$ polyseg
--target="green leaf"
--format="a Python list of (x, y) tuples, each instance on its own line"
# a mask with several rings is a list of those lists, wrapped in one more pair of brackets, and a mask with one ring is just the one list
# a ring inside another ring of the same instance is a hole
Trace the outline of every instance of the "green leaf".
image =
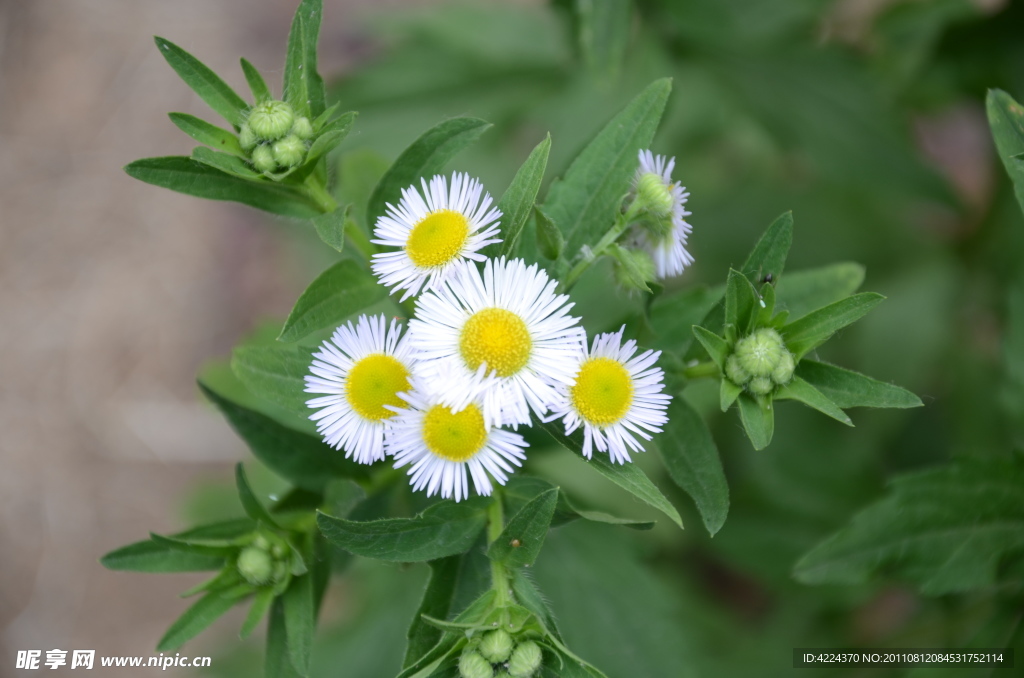
[(353, 260), (342, 260), (325, 271), (312, 282), (299, 298), (284, 325), (278, 338), (280, 341), (293, 342), (321, 329), (336, 326), (348, 317), (374, 304), (387, 296), (387, 289)]
[(753, 283), (758, 284), (769, 275), (777, 282), (781, 277), (792, 242), (793, 232), (793, 219), (792, 212), (786, 212), (777, 218), (766, 230), (748, 257), (742, 268), (742, 273)]
[(615, 77), (621, 69), (629, 39), (632, 26), (632, 0), (576, 0), (576, 9), (578, 20), (578, 37), (584, 60), (593, 73), (603, 77)]
[(157, 651), (162, 652), (174, 651), (204, 630), (237, 603), (240, 597), (236, 595), (230, 596), (217, 592), (211, 592), (202, 597), (183, 613), (169, 628), (157, 645)]
[(325, 92), (323, 80), (318, 72), (317, 59), (317, 47), (322, 17), (322, 0), (302, 0), (295, 12), (287, 46), (283, 86), (283, 98), (297, 111), (311, 119), (318, 117), (325, 110)]
[(694, 501), (710, 534), (714, 536), (725, 522), (729, 507), (729, 490), (722, 466), (718, 450), (703, 417), (681, 396), (675, 396), (669, 406), (667, 412), (668, 420), (661, 435), (656, 438), (657, 445), (670, 476)]
[(204, 146), (193, 148), (192, 159), (219, 170), (227, 174), (249, 181), (258, 181), (261, 175), (252, 169), (241, 157), (213, 150)]
[(272, 94), (264, 79), (257, 69), (247, 60), (243, 58), (240, 61), (243, 72), (254, 98), (255, 102), (259, 103), (264, 101), (273, 99)]
[[(402, 670), (396, 678), (427, 678), (434, 675), (437, 668), (458, 647), (457, 642), (458, 638), (453, 634), (445, 633), (435, 647), (419, 658), (416, 662)], [(480, 622), (494, 607), (495, 591), (487, 590), (475, 600), (452, 621), (457, 624), (468, 624)]]
[(341, 143), (349, 133), (357, 114), (353, 112), (349, 112), (335, 120), (314, 140), (307, 153), (306, 158), (301, 166), (294, 168), (283, 174), (281, 178), (289, 177), (292, 182), (299, 182), (317, 170), (318, 162)]
[(160, 52), (169, 64), (195, 93), (215, 111), (233, 125), (240, 127), (245, 120), (248, 104), (211, 70), (190, 54), (173, 43), (160, 37), (155, 37), (156, 44)]
[(865, 271), (863, 265), (847, 262), (835, 264), (814, 269), (791, 272), (776, 282), (776, 296), (780, 307), (789, 311), (793, 319), (799, 318), (817, 309), (845, 298), (854, 294), (864, 281)]
[(407, 645), (402, 668), (409, 667), (436, 645), (441, 638), (442, 632), (434, 626), (424, 621), (422, 616), (426, 615), (438, 619), (446, 619), (449, 614), (456, 588), (461, 561), (461, 556), (451, 556), (428, 562), (431, 574), (420, 605), (407, 632)]
[(839, 407), (844, 408), (857, 407), (910, 408), (924, 405), (918, 396), (898, 386), (878, 381), (865, 375), (829, 364), (805, 359), (798, 364), (796, 374), (814, 387)]
[(835, 403), (810, 384), (798, 376), (794, 376), (791, 381), (780, 389), (775, 395), (775, 399), (787, 399), (799, 401), (812, 408), (849, 426), (853, 426), (852, 421)]
[(225, 416), (232, 427), (246, 443), (257, 458), (282, 477), (304, 488), (315, 491), (322, 490), (333, 478), (366, 478), (369, 474), (369, 467), (344, 458), (342, 451), (331, 449), (318, 438), (292, 429), (265, 415), (231, 401), (200, 381), (199, 386), (203, 392)]
[(582, 433), (578, 430), (571, 436), (566, 436), (559, 421), (540, 424), (542, 428), (558, 443), (575, 454), (592, 468), (639, 499), (668, 516), (682, 529), (682, 520), (678, 512), (640, 468), (634, 464), (612, 464), (605, 454), (597, 453), (589, 461), (582, 455)]
[(724, 370), (725, 362), (728, 357), (730, 351), (730, 347), (723, 338), (704, 328), (695, 324), (692, 328), (693, 333), (720, 370)]
[[(606, 524), (623, 526), (639, 530), (649, 530), (656, 524), (652, 521), (623, 518), (599, 511), (594, 511), (580, 508), (564, 491), (560, 491), (556, 508), (551, 523), (553, 528), (577, 519)], [(538, 477), (517, 473), (509, 479), (503, 490), (509, 509), (519, 510), (529, 502), (554, 487), (548, 482)]]
[(535, 207), (536, 239), (537, 249), (540, 254), (547, 259), (554, 261), (560, 257), (564, 249), (565, 243), (562, 233), (555, 224), (543, 211), (540, 207)]
[(550, 527), (559, 495), (559, 488), (552, 488), (540, 494), (526, 504), (510, 519), (497, 539), (489, 545), (487, 555), (491, 559), (511, 567), (531, 566), (535, 561), (543, 545), (544, 540)]
[(653, 261), (648, 253), (642, 250), (626, 248), (614, 243), (605, 251), (614, 260), (615, 281), (625, 289), (652, 293), (648, 283), (655, 280), (655, 270)]
[(1024, 153), (1024, 108), (1007, 93), (996, 88), (988, 91), (986, 103), (988, 118), (998, 153), (1012, 182), (1019, 205), (1024, 211), (1024, 166), (1019, 161), (1019, 156)]
[(460, 151), (477, 140), (491, 125), (480, 119), (465, 117), (457, 117), (445, 121), (428, 130), (407, 148), (401, 154), (383, 176), (371, 194), (367, 208), (367, 223), (371, 228), (385, 212), (387, 204), (397, 205), (401, 197), (401, 191), (414, 185), (418, 179), (440, 173), (448, 162)]
[(1024, 464), (1019, 457), (1010, 460), (966, 460), (926, 471), (902, 476), (892, 481), (889, 494), (855, 516), (849, 524), (811, 550), (796, 564), (794, 572), (798, 580), (810, 584), (850, 584), (866, 582), (873, 575), (883, 570), (917, 583), (924, 594), (937, 595), (991, 587), (997, 580), (997, 569), (1003, 559), (1011, 554), (1019, 555), (1024, 546)]
[(243, 464), (240, 462), (236, 464), (235, 471), (236, 486), (240, 501), (246, 514), (255, 521), (262, 523), (269, 527), (279, 527), (276, 522), (256, 496), (251, 487), (246, 476)]
[(861, 318), (886, 297), (876, 293), (861, 293), (821, 308), (783, 327), (781, 332), (790, 351), (794, 353), (794, 357), (799, 360), (809, 351), (824, 343), (837, 331)]
[(774, 418), (771, 400), (767, 398), (757, 398), (745, 392), (739, 395), (738, 400), (741, 421), (748, 436), (756, 450), (765, 449), (772, 439), (774, 427)]
[(264, 673), (266, 678), (302, 678), (300, 674), (296, 671), (291, 661), (287, 634), (283, 599), (279, 597), (275, 599), (271, 608), (268, 624), (266, 654)]
[(180, 129), (194, 139), (213, 148), (239, 156), (244, 156), (237, 137), (234, 133), (207, 122), (189, 114), (173, 112), (168, 114), (172, 122)]
[(652, 348), (660, 349), (683, 355), (693, 342), (695, 336), (692, 330), (693, 325), (704, 325), (704, 320), (712, 309), (717, 306), (723, 297), (725, 287), (722, 285), (715, 288), (698, 287), (656, 297), (650, 306), (649, 317), (656, 336), (647, 343)]
[(557, 640), (561, 641), (561, 636), (555, 618), (543, 596), (532, 580), (528, 577), (523, 569), (514, 569), (511, 573), (512, 589), (518, 601), (538, 618), (544, 626)]
[(278, 344), (274, 345), (245, 345), (236, 347), (232, 354), (231, 367), (233, 372), (251, 393), (265, 400), (276, 403), (302, 419), (307, 419), (313, 411), (305, 403), (315, 395), (305, 393), (305, 378), (313, 361), (312, 349), (295, 345)]
[(725, 308), (726, 336), (730, 339), (735, 339), (729, 336), (731, 326), (738, 337), (743, 337), (750, 332), (752, 323), (756, 313), (760, 307), (754, 288), (746, 276), (731, 268), (727, 280), (725, 298)]
[(322, 241), (338, 252), (342, 252), (344, 248), (347, 216), (351, 206), (345, 205), (331, 212), (317, 216), (312, 219), (315, 230)]
[(611, 226), (638, 164), (638, 151), (650, 146), (671, 90), (671, 80), (662, 78), (648, 86), (605, 126), (572, 163), (563, 178), (552, 183), (543, 211), (558, 225), (565, 238), (569, 255), (573, 257), (582, 245), (596, 242)]
[(215, 557), (223, 559), (231, 556), (238, 550), (235, 545), (222, 540), (203, 540), (191, 538), (186, 539), (150, 533), (150, 537), (153, 542), (196, 555)]
[(736, 385), (724, 377), (720, 382), (720, 408), (722, 412), (726, 412), (743, 391), (742, 387)]
[(321, 214), (321, 210), (304, 194), (292, 187), (260, 181), (256, 182), (234, 176), (187, 157), (179, 156), (140, 159), (124, 167), (127, 174), (141, 181), (189, 195), (210, 199), (237, 202), (280, 215), (304, 218), (310, 218)]
[(545, 174), (551, 143), (550, 133), (532, 151), (518, 171), (507, 189), (499, 201), (497, 207), (503, 213), (501, 232), (500, 254), (507, 257), (513, 254), (523, 229), (534, 205)]
[(274, 593), (272, 588), (265, 587), (259, 590), (254, 598), (240, 631), (240, 638), (244, 639), (248, 637), (266, 614), (273, 603), (274, 599)]
[(474, 498), (462, 502), (442, 501), (433, 505), (414, 518), (395, 518), (370, 521), (352, 521), (318, 513), (317, 521), (321, 531), (330, 542), (354, 554), (386, 561), (411, 562), (433, 560), (464, 552), (469, 548), (483, 529), (486, 519), (484, 510), (491, 499), (485, 498)]
[(107, 553), (99, 560), (103, 566), (111, 570), (156, 573), (207, 571), (218, 570), (224, 566), (224, 556), (212, 556), (185, 552), (169, 544), (150, 540), (145, 540), (128, 545)]
[(312, 577), (308, 576), (293, 577), (291, 584), (281, 597), (283, 609), (288, 652), (292, 665), (300, 675), (308, 675), (312, 643), (315, 627), (315, 617), (312, 590)]

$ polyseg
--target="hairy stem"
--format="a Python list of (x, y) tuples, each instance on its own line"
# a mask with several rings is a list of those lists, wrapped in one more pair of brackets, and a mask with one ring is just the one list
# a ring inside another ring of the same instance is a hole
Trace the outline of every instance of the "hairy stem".
[(709, 361), (690, 366), (683, 369), (682, 373), (685, 378), (690, 379), (695, 379), (713, 377), (719, 376), (720, 372), (718, 366), (713, 362)]
[[(496, 560), (491, 560), (492, 587), (496, 593), (496, 606), (501, 607), (505, 606), (511, 602), (509, 581), (508, 574), (504, 565)], [(488, 510), (488, 520), (487, 535), (489, 544), (497, 540), (503, 531), (504, 525), (502, 501), (499, 490), (495, 490), (493, 500)]]

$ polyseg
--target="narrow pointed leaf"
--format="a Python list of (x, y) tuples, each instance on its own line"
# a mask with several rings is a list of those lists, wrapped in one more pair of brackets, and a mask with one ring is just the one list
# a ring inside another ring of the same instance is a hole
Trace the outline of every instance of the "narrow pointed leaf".
[(174, 622), (159, 642), (157, 646), (157, 651), (162, 652), (174, 651), (203, 631), (238, 602), (238, 598), (225, 596), (218, 592), (207, 594), (198, 600)]
[(371, 194), (367, 208), (367, 224), (372, 228), (378, 218), (385, 213), (386, 204), (397, 205), (401, 197), (401, 191), (414, 185), (419, 189), (419, 179), (442, 172), (446, 164), (460, 151), (477, 140), (491, 125), (479, 118), (459, 117), (447, 120), (430, 129), (403, 151), (384, 175)]
[[(654, 521), (630, 519), (612, 515), (601, 511), (588, 510), (578, 506), (564, 491), (560, 491), (556, 507), (551, 522), (551, 527), (557, 527), (577, 519), (606, 524), (623, 526), (638, 530), (648, 530), (654, 527)], [(553, 488), (551, 484), (538, 477), (517, 473), (509, 479), (502, 492), (510, 511), (518, 511), (530, 501)]]
[(747, 393), (740, 393), (738, 400), (741, 421), (748, 436), (756, 450), (761, 450), (768, 446), (773, 436), (774, 420), (772, 405), (769, 399), (758, 399)]
[(741, 387), (734, 384), (726, 378), (722, 378), (720, 382), (720, 408), (722, 412), (726, 412), (735, 401), (743, 390)]
[(792, 318), (797, 319), (817, 309), (851, 296), (860, 288), (865, 276), (865, 268), (861, 264), (845, 262), (812, 269), (790, 272), (776, 283), (776, 295), (780, 309), (788, 310)]
[(276, 522), (256, 496), (251, 487), (246, 476), (243, 464), (240, 461), (235, 468), (235, 475), (237, 491), (244, 510), (249, 517), (258, 522), (271, 527), (279, 527)]
[(291, 584), (281, 597), (283, 606), (286, 634), (290, 660), (297, 673), (304, 676), (308, 674), (315, 624), (314, 606), (312, 592), (312, 578), (308, 576), (293, 577)]
[(853, 426), (852, 421), (836, 404), (810, 384), (798, 376), (794, 376), (791, 381), (779, 390), (775, 397), (777, 399), (786, 399), (799, 401), (812, 408), (849, 426)]
[(539, 207), (535, 209), (536, 237), (537, 251), (548, 260), (555, 261), (561, 256), (565, 246), (564, 237), (555, 223)]
[(512, 573), (512, 588), (518, 601), (535, 615), (555, 638), (561, 642), (561, 637), (557, 622), (550, 608), (543, 595), (532, 580), (527, 575), (523, 569), (514, 569)]
[(204, 146), (193, 148), (192, 158), (197, 161), (236, 177), (250, 181), (259, 181), (262, 175), (254, 170), (239, 156), (213, 150)]
[(545, 174), (551, 143), (550, 133), (532, 151), (515, 176), (498, 203), (498, 209), (502, 212), (500, 254), (506, 256), (511, 256), (514, 252), (520, 236), (533, 208)]
[(150, 537), (152, 541), (179, 550), (197, 555), (217, 557), (224, 559), (230, 556), (237, 551), (237, 547), (226, 542), (218, 541), (209, 542), (201, 540), (172, 537), (151, 533)]
[(264, 666), (264, 673), (266, 678), (303, 678), (292, 665), (288, 644), (283, 598), (275, 598), (271, 607), (268, 623), (266, 654)]
[(770, 275), (774, 281), (778, 281), (781, 277), (792, 242), (793, 232), (793, 217), (792, 212), (786, 212), (777, 218), (766, 230), (748, 257), (742, 268), (742, 273), (752, 282), (756, 284)]
[(330, 542), (354, 554), (386, 561), (411, 562), (432, 560), (464, 552), (471, 546), (481, 532), (486, 521), (485, 509), (490, 499), (475, 498), (456, 503), (449, 500), (438, 502), (414, 518), (395, 518), (372, 521), (352, 521), (318, 513), (317, 521), (321, 531)]
[(172, 122), (180, 129), (194, 139), (215, 149), (239, 156), (244, 156), (237, 137), (234, 133), (207, 122), (194, 116), (184, 113), (173, 112), (168, 114)]
[(989, 90), (986, 102), (989, 123), (996, 145), (998, 155), (1011, 179), (1019, 205), (1024, 211), (1024, 164), (1019, 163), (1019, 158), (1024, 152), (1024, 107), (1003, 90)]
[(257, 103), (273, 99), (272, 94), (264, 79), (257, 69), (247, 60), (243, 58), (240, 61), (243, 72), (254, 98)]
[(442, 635), (441, 631), (423, 619), (423, 615), (439, 619), (446, 619), (449, 614), (456, 587), (461, 560), (461, 556), (451, 556), (428, 562), (431, 574), (420, 605), (407, 632), (407, 645), (402, 668), (410, 666), (437, 644)]
[(694, 335), (708, 353), (720, 370), (724, 370), (725, 362), (728, 357), (730, 349), (728, 345), (723, 338), (700, 326), (694, 325), (692, 329)]
[(298, 340), (317, 330), (336, 326), (349, 316), (370, 306), (387, 296), (387, 289), (353, 260), (344, 260), (327, 269), (315, 279), (299, 298), (282, 329), (278, 340), (289, 342)]
[(757, 296), (753, 287), (747, 277), (735, 270), (730, 270), (727, 280), (725, 298), (725, 323), (733, 326), (740, 337), (749, 333), (752, 322), (759, 306), (756, 300)]
[(318, 38), (322, 19), (322, 0), (302, 0), (295, 12), (287, 46), (283, 87), (283, 97), (295, 110), (312, 119), (320, 115), (325, 110), (325, 92), (323, 80), (318, 72), (317, 57)]
[(128, 545), (107, 553), (99, 561), (105, 567), (112, 570), (158, 573), (169, 572), (186, 572), (219, 570), (224, 564), (224, 557), (187, 553), (170, 545), (150, 540), (145, 540)]
[(638, 154), (641, 149), (649, 148), (659, 123), (671, 90), (671, 79), (660, 79), (648, 86), (605, 126), (572, 163), (563, 178), (552, 184), (544, 206), (545, 213), (556, 223), (566, 239), (568, 256), (574, 256), (583, 244), (595, 242), (612, 224), (623, 197), (629, 189), (631, 179), (638, 165)]
[(589, 462), (582, 454), (582, 436), (579, 430), (571, 436), (566, 436), (560, 422), (556, 421), (541, 424), (542, 428), (561, 445), (574, 453), (592, 468), (642, 501), (662, 512), (670, 518), (681, 528), (683, 527), (681, 516), (675, 508), (639, 467), (632, 463), (620, 464), (612, 464), (604, 453), (595, 453)]
[(344, 457), (342, 452), (330, 448), (318, 438), (290, 428), (263, 414), (236, 403), (200, 382), (201, 390), (225, 416), (232, 427), (248, 445), (253, 454), (270, 468), (284, 478), (306, 489), (315, 491), (322, 490), (333, 478), (364, 478), (368, 476), (369, 468)]
[(254, 598), (240, 631), (240, 638), (244, 639), (248, 637), (266, 614), (270, 608), (274, 600), (273, 590), (270, 588), (263, 588), (259, 590)]
[(898, 386), (873, 379), (865, 375), (829, 364), (805, 359), (798, 364), (796, 374), (814, 387), (840, 408), (858, 407), (903, 408), (921, 407), (923, 404), (918, 396)]
[(244, 121), (248, 106), (244, 100), (210, 69), (193, 56), (173, 43), (161, 37), (155, 37), (156, 44), (160, 52), (170, 65), (194, 92), (216, 112), (233, 125), (240, 127)]
[(861, 293), (821, 308), (785, 326), (782, 330), (782, 334), (789, 349), (798, 361), (809, 351), (824, 343), (837, 331), (861, 318), (885, 298), (877, 293)]
[(709, 533), (714, 536), (725, 522), (729, 507), (729, 490), (717, 447), (703, 418), (682, 396), (676, 396), (670, 404), (667, 413), (668, 419), (663, 432), (657, 439), (657, 445), (670, 476), (693, 500)]
[(559, 494), (558, 488), (553, 488), (540, 494), (520, 509), (508, 522), (500, 535), (489, 547), (487, 553), (488, 557), (511, 567), (519, 567), (533, 565), (541, 549), (550, 526)]
[(311, 218), (323, 212), (304, 194), (295, 188), (263, 181), (257, 182), (235, 176), (188, 157), (177, 156), (142, 159), (129, 164), (124, 168), (127, 174), (141, 181), (189, 195), (215, 200), (234, 201), (269, 212), (292, 217)]

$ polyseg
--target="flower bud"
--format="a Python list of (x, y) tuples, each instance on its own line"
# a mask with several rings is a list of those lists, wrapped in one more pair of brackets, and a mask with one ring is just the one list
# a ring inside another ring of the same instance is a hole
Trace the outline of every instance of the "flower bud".
[(296, 136), (303, 140), (307, 140), (311, 139), (314, 133), (312, 126), (308, 118), (302, 116), (296, 117), (290, 133)]
[(275, 578), (275, 563), (270, 553), (264, 548), (256, 544), (247, 547), (240, 552), (236, 565), (239, 572), (246, 581), (255, 586), (260, 586), (268, 583)]
[(649, 172), (644, 174), (637, 180), (636, 187), (637, 200), (638, 206), (647, 212), (658, 217), (670, 217), (674, 201), (670, 187), (666, 185), (663, 178), (655, 173)]
[(271, 141), (276, 140), (286, 135), (292, 127), (295, 115), (290, 105), (282, 101), (271, 100), (259, 103), (251, 111), (247, 121), (252, 131), (258, 138)]
[(514, 644), (512, 638), (506, 630), (502, 629), (498, 629), (487, 633), (483, 637), (479, 649), (480, 654), (486, 659), (493, 663), (497, 663), (506, 661), (512, 652)]
[(252, 150), (259, 141), (249, 125), (246, 123), (242, 125), (239, 134), (239, 142), (242, 149), (247, 152)]
[(477, 652), (466, 652), (460, 657), (459, 664), (459, 673), (462, 678), (493, 678), (494, 672), (489, 662)]
[(531, 678), (537, 671), (540, 667), (542, 662), (542, 652), (540, 646), (535, 642), (531, 640), (527, 640), (517, 645), (508, 663), (508, 669), (509, 673), (512, 678)]
[(780, 336), (776, 330), (769, 328), (763, 328), (752, 334), (739, 340), (736, 344), (734, 353), (738, 360), (741, 367), (753, 377), (769, 377), (779, 364), (784, 353), (788, 352)]
[(273, 143), (273, 155), (278, 164), (283, 167), (292, 167), (301, 163), (305, 155), (306, 148), (304, 142), (295, 135), (289, 135)]
[(767, 377), (754, 377), (747, 383), (746, 388), (752, 393), (756, 395), (767, 395), (774, 389), (775, 385), (771, 379)]
[(270, 147), (266, 145), (260, 145), (253, 149), (252, 154), (252, 162), (255, 168), (261, 172), (274, 172), (277, 168), (277, 163), (274, 157), (274, 153)]
[(795, 368), (795, 363), (792, 355), (787, 349), (783, 354), (778, 365), (772, 373), (771, 378), (777, 385), (785, 385), (792, 379)]
[(750, 380), (750, 374), (741, 367), (738, 359), (734, 353), (727, 358), (725, 365), (725, 373), (727, 378), (737, 386), (743, 386)]

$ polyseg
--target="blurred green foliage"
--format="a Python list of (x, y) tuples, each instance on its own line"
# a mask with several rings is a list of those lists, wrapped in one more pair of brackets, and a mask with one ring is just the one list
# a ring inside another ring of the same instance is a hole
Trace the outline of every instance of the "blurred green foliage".
[[(790, 675), (792, 647), (918, 646), (929, 647), (1014, 646), (1023, 658), (1019, 573), (999, 571), (998, 583), (963, 594), (926, 597), (900, 576), (879, 575), (852, 586), (806, 586), (792, 578), (794, 563), (866, 506), (884, 498), (889, 477), (965, 459), (1008, 459), (1022, 444), (1021, 383), (1024, 220), (991, 144), (982, 103), (990, 86), (1024, 97), (1024, 5), (947, 0), (868, 2), (852, 0), (646, 0), (610, 3), (613, 17), (576, 12), (576, 2), (558, 0), (550, 6), (481, 3), (405, 11), (375, 20), (371, 56), (328, 86), (327, 100), (361, 112), (338, 162), (344, 201), (364, 205), (373, 182), (347, 183), (345, 177), (374, 167), (375, 177), (422, 131), (455, 114), (478, 117), (495, 125), (454, 163), (492, 187), (506, 186), (533, 147), (551, 133), (549, 177), (560, 175), (582, 147), (642, 87), (658, 77), (673, 77), (673, 91), (654, 149), (677, 157), (676, 174), (691, 192), (693, 265), (672, 288), (719, 284), (729, 265), (737, 268), (770, 219), (791, 208), (797, 222), (788, 271), (857, 260), (866, 266), (868, 287), (889, 297), (878, 310), (828, 344), (821, 357), (920, 393), (927, 407), (900, 411), (861, 411), (855, 431), (796, 405), (780, 404), (772, 446), (756, 453), (746, 441), (734, 413), (719, 414), (717, 388), (688, 388), (687, 399), (710, 422), (728, 477), (732, 508), (721, 532), (709, 539), (691, 502), (666, 479), (660, 465), (639, 460), (684, 514), (685, 532), (564, 456), (535, 453), (529, 462), (581, 496), (660, 523), (648, 533), (577, 523), (552, 531), (534, 569), (536, 580), (550, 600), (569, 645), (612, 677)], [(412, 566), (423, 578), (409, 577), (405, 567), (357, 559), (326, 606), (312, 674), (391, 678), (402, 660), (407, 622), (418, 603), (428, 568)], [(637, 298), (607, 290), (608, 267), (589, 271), (573, 295), (590, 332), (614, 328), (636, 312)], [(245, 644), (213, 668), (215, 675), (252, 675), (259, 664), (255, 646)], [(856, 669), (804, 669), (805, 676), (863, 675)], [(871, 670), (871, 676), (911, 675), (910, 669)], [(1010, 669), (956, 675), (1012, 675)], [(522, 237), (535, 241), (532, 217)], [(366, 228), (364, 214), (350, 216)]]

